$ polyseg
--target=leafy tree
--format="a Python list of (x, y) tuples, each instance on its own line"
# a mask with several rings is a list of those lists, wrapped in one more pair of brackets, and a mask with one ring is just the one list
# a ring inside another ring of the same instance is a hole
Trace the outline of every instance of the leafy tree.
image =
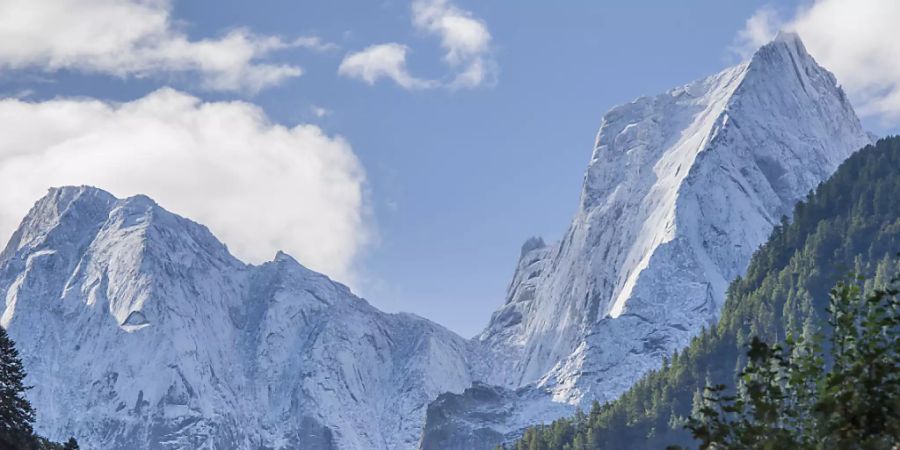
[(79, 450), (79, 446), (77, 442), (74, 438), (70, 438), (63, 446), (63, 450)]

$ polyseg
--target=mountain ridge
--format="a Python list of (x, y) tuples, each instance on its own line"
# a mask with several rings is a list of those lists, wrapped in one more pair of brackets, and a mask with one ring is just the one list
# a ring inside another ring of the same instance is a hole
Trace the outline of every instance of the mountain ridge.
[(167, 211), (145, 195), (121, 199), (87, 186), (51, 189), (27, 215), (0, 256), (0, 292), (6, 293), (0, 322), (18, 342), (35, 388), (29, 395), (40, 413), (36, 428), (51, 439), (74, 435), (88, 448), (131, 449), (238, 448), (382, 449), (489, 448), (532, 424), (557, 419), (590, 402), (615, 398), (716, 319), (729, 280), (744, 271), (752, 253), (791, 207), (869, 138), (833, 76), (814, 62), (796, 35), (781, 35), (747, 62), (661, 94), (615, 107), (603, 117), (584, 179), (579, 209), (561, 242), (548, 244), (535, 237), (524, 243), (505, 301), (481, 335), (468, 341), (439, 325), (411, 314), (384, 314), (340, 284), (306, 268), (281, 251), (271, 261), (255, 266), (239, 261), (206, 227)]
[[(524, 256), (515, 273), (505, 301), (477, 342), (495, 362), (485, 382), (514, 391), (525, 386), (573, 409), (616, 398), (644, 373), (658, 366), (717, 318), (729, 281), (743, 272), (752, 254), (786, 213), (820, 182), (827, 178), (849, 154), (871, 141), (833, 75), (814, 61), (796, 34), (783, 33), (757, 51), (749, 61), (659, 95), (642, 97), (611, 109), (602, 120), (585, 177), (578, 210), (562, 241)], [(450, 429), (456, 420), (459, 435), (471, 434), (474, 421), (463, 412), (452, 418), (432, 409), (435, 420), (427, 421), (421, 449), (453, 449), (452, 439), (431, 440), (429, 429)], [(525, 423), (508, 423), (495, 429), (503, 434), (524, 427)], [(526, 402), (517, 402), (524, 411), (533, 407)]]
[(28, 395), (39, 412), (36, 430), (52, 438), (75, 435), (85, 448), (124, 449), (203, 448), (292, 448), (331, 449), (414, 448), (427, 403), (441, 392), (462, 390), (470, 384), (468, 342), (439, 325), (410, 314), (384, 314), (340, 284), (307, 269), (284, 252), (258, 267), (240, 262), (204, 226), (170, 213), (143, 195), (120, 200), (97, 188), (71, 187), (52, 190), (35, 205), (0, 258), (0, 290), (6, 292), (2, 323), (18, 343), (34, 389)]
[(840, 281), (858, 282), (857, 276), (867, 276), (863, 289), (870, 290), (887, 286), (900, 269), (900, 205), (895, 200), (900, 193), (900, 137), (888, 137), (859, 150), (843, 163), (837, 172), (796, 205), (791, 220), (785, 220), (755, 254), (745, 276), (732, 281), (722, 316), (716, 325), (705, 330), (662, 367), (645, 375), (621, 397), (606, 405), (595, 404), (584, 416), (566, 418), (545, 427), (531, 427), (513, 448), (519, 449), (608, 448), (654, 449), (680, 445), (690, 448), (697, 445), (683, 425), (694, 407), (701, 405), (700, 394), (706, 386), (721, 384), (735, 386), (739, 384), (739, 371), (747, 362), (746, 352), (753, 339), (782, 344), (788, 335), (809, 337), (820, 332), (827, 336), (831, 329), (828, 309), (831, 286)]

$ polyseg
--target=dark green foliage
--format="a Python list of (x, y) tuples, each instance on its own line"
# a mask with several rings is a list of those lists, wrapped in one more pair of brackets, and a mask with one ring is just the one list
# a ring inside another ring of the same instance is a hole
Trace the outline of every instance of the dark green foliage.
[(15, 447), (31, 440), (34, 417), (34, 411), (24, 395), (27, 388), (24, 384), (25, 372), (18, 354), (13, 342), (9, 337), (5, 329), (0, 326), (0, 448), (4, 445)]
[[(78, 445), (74, 438), (70, 438), (69, 441), (64, 444), (53, 442), (38, 436), (27, 445), (22, 447), (18, 447), (17, 450), (60, 450), (79, 449)], [(74, 445), (74, 447), (70, 447), (70, 445)]]
[(860, 288), (854, 285), (841, 285), (832, 294), (830, 325), (833, 330), (831, 341), (833, 359), (831, 369), (817, 385), (819, 395), (812, 412), (822, 430), (813, 437), (829, 448), (843, 448), (858, 447), (870, 449), (888, 449), (900, 444), (900, 341), (900, 278), (895, 278), (890, 286), (863, 297)]
[(853, 283), (840, 283), (831, 293), (829, 324), (831, 328), (830, 364), (826, 365), (817, 337), (805, 335), (796, 340), (788, 337), (783, 344), (770, 345), (754, 338), (747, 353), (748, 362), (738, 377), (739, 384), (736, 395), (727, 395), (725, 385), (707, 386), (703, 398), (695, 407), (687, 426), (699, 441), (701, 450), (778, 449), (814, 450), (854, 448), (888, 450), (900, 441), (900, 344), (897, 337), (900, 326), (900, 278), (896, 278), (889, 286), (864, 297), (862, 287)]
[[(560, 419), (565, 425), (535, 427), (526, 431), (526, 438), (514, 444), (516, 449), (660, 449), (672, 444), (695, 445), (690, 433), (683, 429), (694, 405), (703, 401), (698, 394), (706, 386), (737, 385), (738, 371), (747, 365), (746, 349), (754, 337), (763, 342), (783, 342), (788, 335), (831, 334), (828, 322), (829, 288), (849, 272), (868, 275), (867, 289), (885, 285), (898, 266), (893, 257), (900, 252), (900, 137), (881, 139), (876, 145), (864, 148), (845, 161), (833, 176), (797, 205), (791, 221), (785, 219), (775, 228), (768, 242), (754, 254), (745, 276), (732, 282), (717, 326), (701, 332), (686, 349), (674, 355), (663, 367), (644, 376), (618, 400), (603, 406), (595, 405), (587, 416)], [(573, 428), (574, 437), (560, 441), (561, 445), (552, 446), (558, 431)], [(832, 345), (827, 339), (822, 346)]]
[(52, 442), (33, 434), (32, 424), (35, 417), (35, 411), (24, 395), (29, 387), (24, 385), (24, 380), (26, 373), (14, 343), (4, 328), (0, 326), (0, 450), (75, 450), (79, 448), (74, 438), (70, 438), (65, 445)]

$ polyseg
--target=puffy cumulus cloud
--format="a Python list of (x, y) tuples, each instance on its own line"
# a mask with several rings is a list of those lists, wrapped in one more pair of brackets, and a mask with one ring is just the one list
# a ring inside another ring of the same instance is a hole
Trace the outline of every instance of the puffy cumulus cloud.
[(192, 96), (170, 89), (161, 89), (135, 101), (119, 104), (83, 99), (60, 99), (42, 102), (29, 102), (16, 99), (0, 99), (0, 216), (0, 235), (8, 238), (33, 203), (51, 186), (88, 184), (104, 188), (121, 197), (144, 193), (157, 200), (162, 206), (207, 225), (238, 256), (253, 263), (270, 259), (281, 248), (308, 266), (352, 285), (354, 259), (371, 235), (368, 220), (364, 171), (348, 143), (340, 137), (328, 135), (312, 124), (287, 127), (271, 123), (257, 106), (244, 102), (204, 102)]
[(382, 44), (373, 45), (361, 51), (348, 54), (340, 64), (338, 71), (341, 75), (362, 80), (370, 85), (383, 78), (392, 80), (399, 85), (407, 89), (417, 89), (433, 87), (436, 82), (419, 79), (411, 75), (407, 69), (406, 64), (407, 46), (395, 43)]
[(294, 65), (266, 63), (259, 61), (273, 51), (293, 47), (304, 47), (316, 50), (327, 50), (333, 46), (315, 37), (302, 37), (289, 42), (277, 37), (257, 35), (245, 29), (234, 29), (219, 38), (192, 40), (173, 26), (170, 0), (5, 0), (0, 3), (0, 69), (16, 69), (35, 68), (46, 71), (66, 69), (123, 76), (147, 76), (168, 73), (192, 72), (200, 75), (203, 87), (214, 90), (238, 90), (255, 92), (301, 74), (301, 68)]
[(758, 46), (780, 29), (796, 31), (800, 35), (811, 54), (824, 66), (834, 73), (847, 91), (861, 115), (878, 117), (887, 122), (894, 121), (900, 118), (900, 39), (896, 39), (896, 23), (900, 16), (900, 2), (893, 0), (818, 0), (795, 11), (792, 16), (782, 17), (773, 9), (768, 7), (762, 9), (749, 19), (745, 28), (738, 36), (739, 42), (743, 39), (745, 49), (748, 45)]
[(440, 87), (459, 88), (471, 88), (493, 83), (496, 77), (497, 66), (491, 51), (491, 36), (485, 24), (470, 13), (455, 6), (447, 0), (414, 0), (412, 4), (412, 23), (417, 30), (439, 37), (444, 54), (443, 60), (452, 70), (448, 80), (432, 80), (415, 77), (407, 70), (407, 54), (409, 49), (406, 45), (395, 43), (373, 45), (361, 51), (350, 53), (343, 60), (339, 68), (339, 74), (373, 84), (380, 79), (390, 79), (405, 89), (420, 89)]

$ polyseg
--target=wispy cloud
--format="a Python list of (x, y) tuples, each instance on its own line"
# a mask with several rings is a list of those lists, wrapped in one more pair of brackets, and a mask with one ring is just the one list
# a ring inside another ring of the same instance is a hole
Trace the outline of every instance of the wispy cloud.
[(745, 23), (745, 26), (739, 31), (731, 48), (733, 52), (742, 58), (748, 58), (758, 49), (773, 39), (781, 27), (782, 22), (776, 9), (769, 4), (757, 10)]
[(331, 114), (331, 111), (326, 108), (320, 106), (314, 105), (311, 107), (311, 111), (314, 116), (318, 118), (322, 118), (327, 116)]
[(301, 36), (291, 41), (291, 46), (305, 48), (320, 52), (325, 52), (339, 49), (338, 45), (334, 43), (325, 41), (321, 38), (317, 36)]
[(407, 68), (408, 46), (398, 43), (388, 43), (373, 45), (363, 50), (350, 53), (345, 57), (339, 68), (339, 74), (373, 84), (380, 79), (389, 79), (409, 90), (441, 87), (456, 88), (473, 88), (495, 82), (497, 69), (491, 50), (491, 36), (485, 23), (446, 0), (414, 0), (412, 4), (412, 23), (415, 29), (439, 38), (444, 52), (443, 61), (452, 70), (446, 80), (423, 79), (412, 75)]
[(437, 86), (436, 82), (417, 78), (411, 75), (407, 69), (406, 58), (408, 47), (395, 43), (385, 43), (371, 46), (361, 51), (348, 54), (341, 63), (338, 70), (340, 75), (361, 80), (371, 85), (376, 83), (380, 79), (391, 79), (400, 86), (407, 89), (422, 89)]
[(50, 72), (66, 69), (123, 76), (144, 77), (186, 72), (198, 74), (203, 87), (212, 90), (238, 90), (252, 93), (302, 74), (302, 69), (297, 65), (265, 63), (264, 58), (274, 51), (295, 47), (303, 47), (321, 51), (334, 47), (316, 37), (303, 37), (288, 41), (278, 37), (259, 35), (242, 28), (232, 30), (220, 37), (192, 40), (173, 24), (170, 0), (5, 0), (0, 3), (0, 69), (35, 68)]
[(748, 20), (744, 29), (738, 34), (736, 49), (756, 48), (780, 29), (792, 30), (800, 35), (811, 54), (824, 66), (834, 72), (850, 96), (861, 115), (878, 117), (887, 122), (900, 119), (900, 40), (896, 36), (897, 21), (900, 17), (900, 2), (893, 0), (819, 0), (785, 17), (778, 14), (777, 10), (771, 7), (762, 8)]
[(491, 36), (485, 24), (470, 13), (455, 6), (447, 0), (414, 0), (412, 6), (414, 27), (440, 37), (442, 47), (445, 51), (444, 59), (450, 67), (459, 71), (450, 85), (456, 87), (475, 87), (489, 81), (495, 72), (495, 63), (492, 58), (490, 50)]
[(365, 173), (348, 143), (340, 137), (326, 135), (320, 128), (310, 125), (287, 127), (271, 123), (261, 109), (247, 102), (204, 102), (193, 96), (170, 89), (163, 89), (122, 105), (87, 99), (59, 99), (36, 103), (11, 98), (0, 100), (0, 214), (0, 239), (7, 239), (33, 202), (50, 186), (91, 184), (104, 188), (120, 196), (146, 194), (156, 199), (161, 205), (207, 225), (237, 255), (253, 263), (271, 259), (279, 248), (288, 252), (309, 267), (349, 283), (355, 282), (354, 259), (372, 235), (364, 191)]

